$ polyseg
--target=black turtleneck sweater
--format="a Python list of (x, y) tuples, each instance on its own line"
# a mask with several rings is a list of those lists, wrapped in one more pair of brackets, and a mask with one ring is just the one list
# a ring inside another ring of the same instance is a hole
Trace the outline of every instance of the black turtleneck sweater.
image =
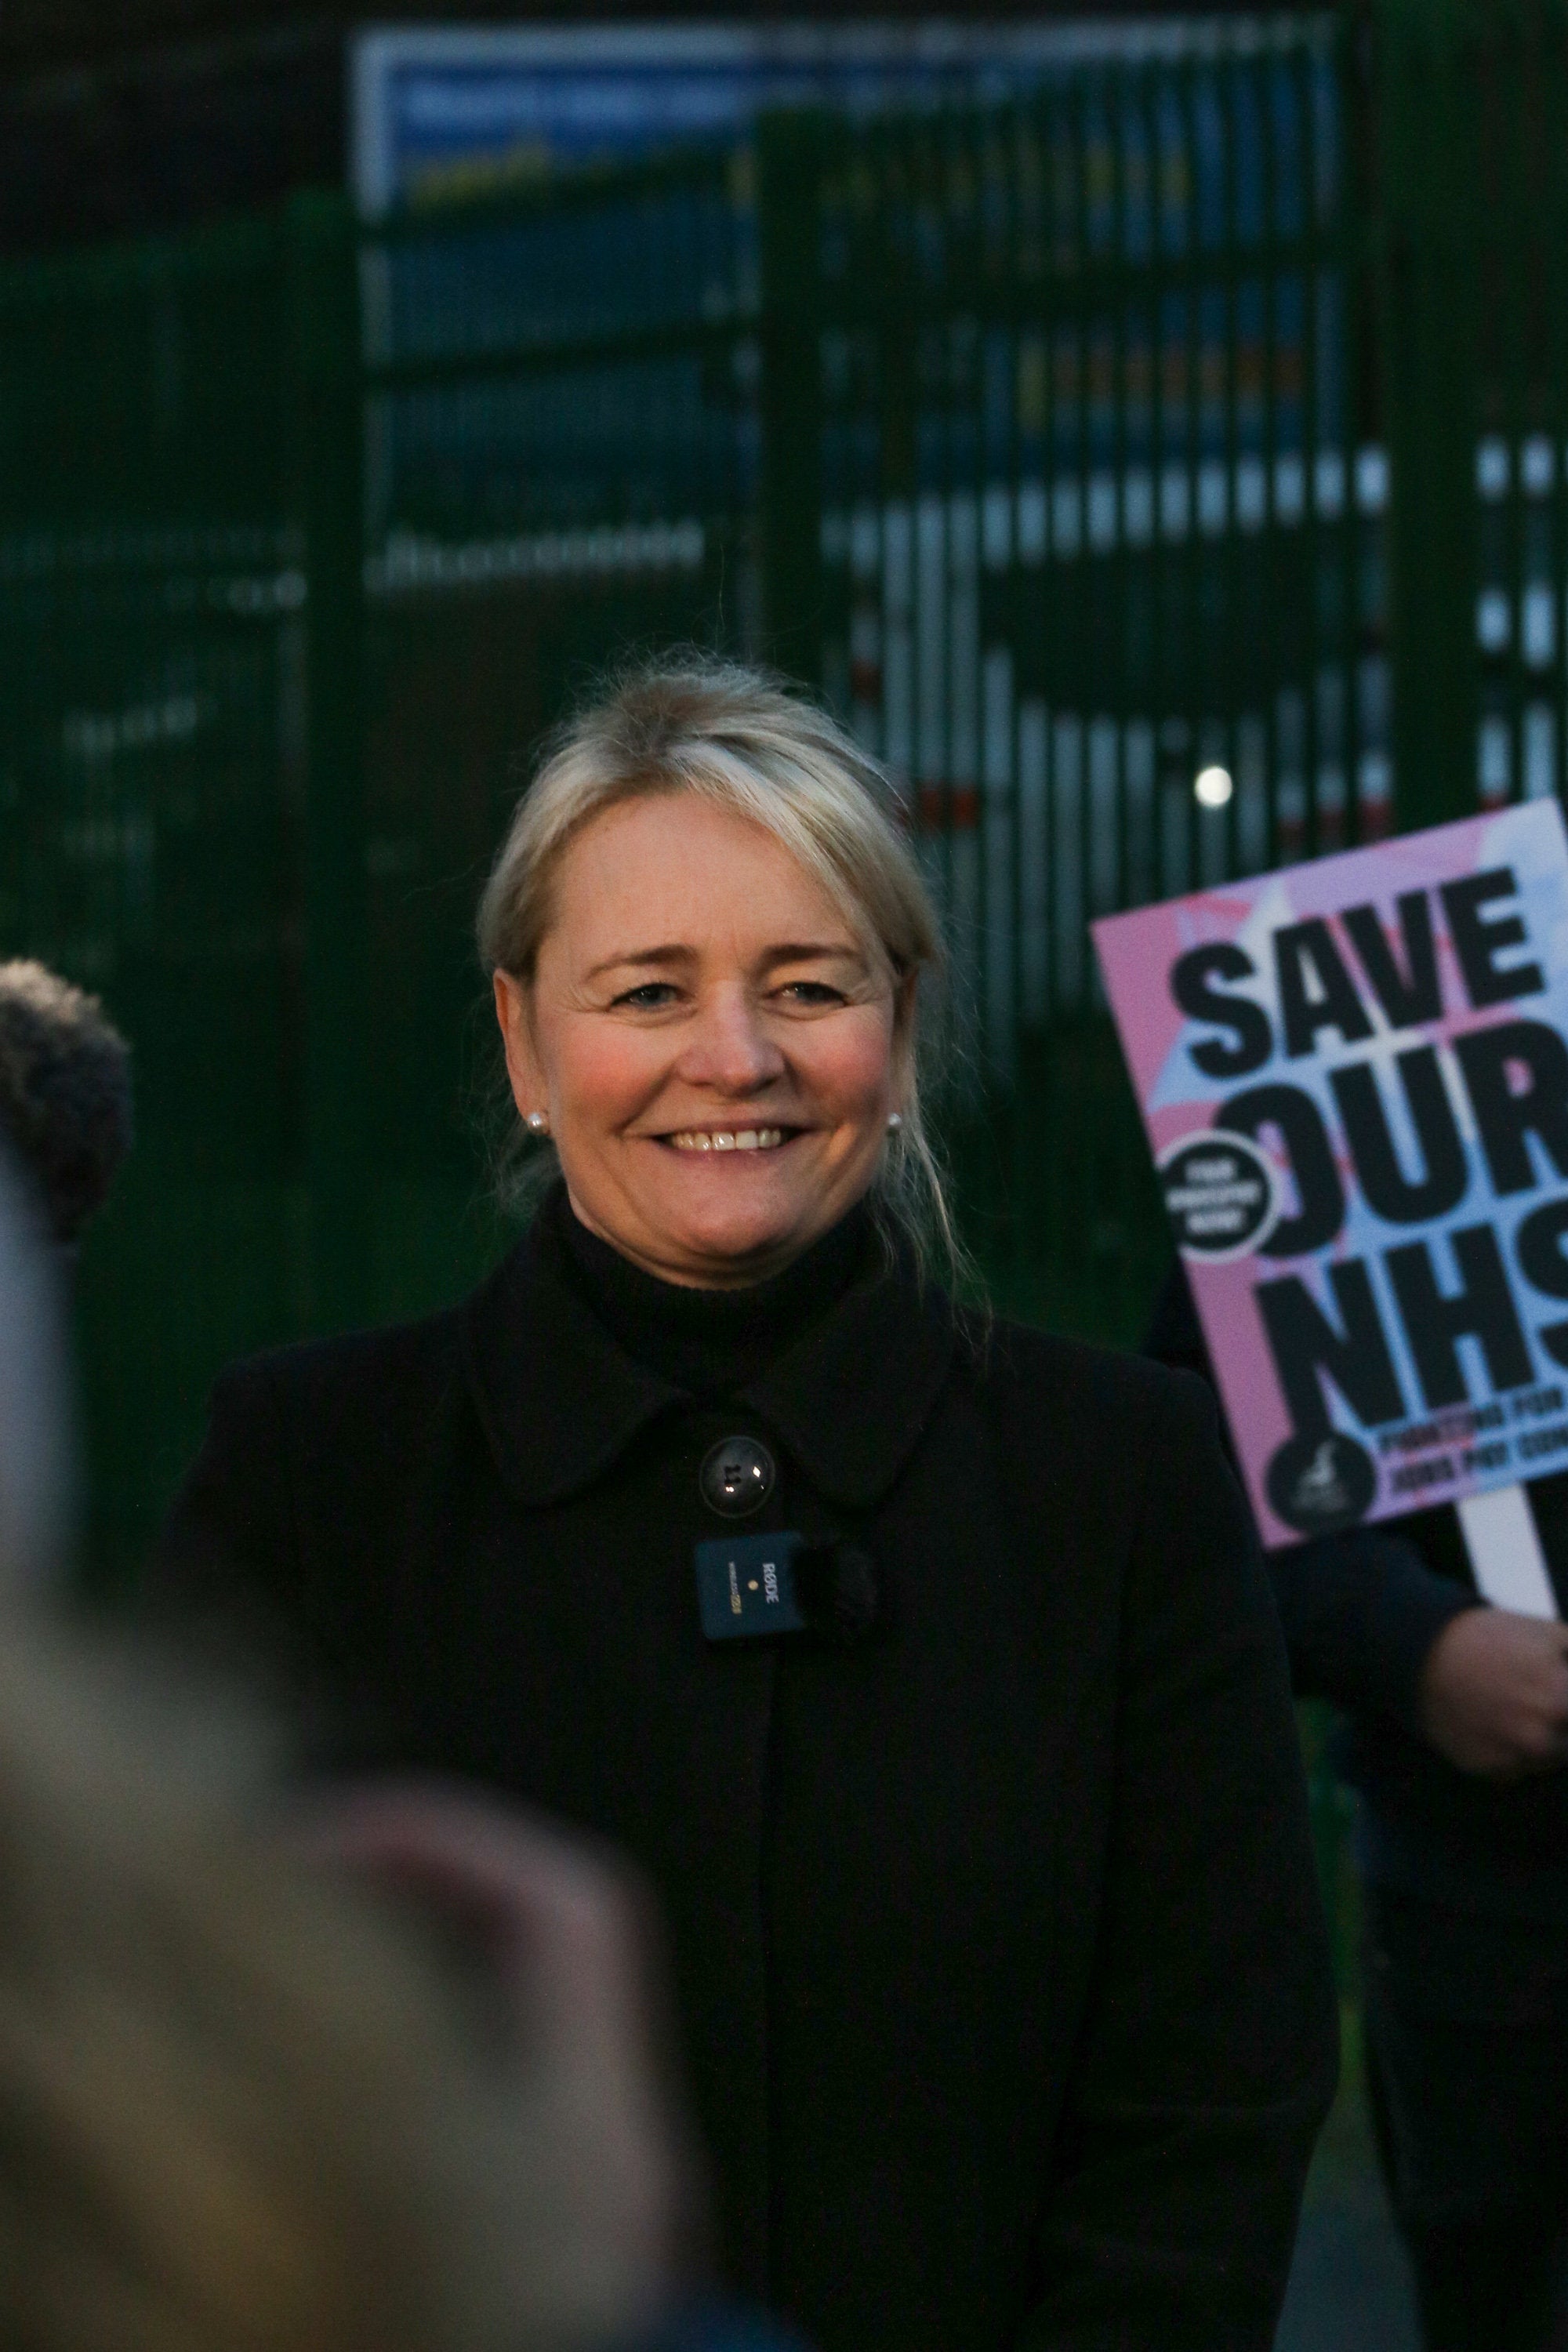
[(627, 1355), (699, 1402), (716, 1402), (737, 1392), (798, 1340), (841, 1299), (872, 1260), (879, 1245), (870, 1210), (861, 1202), (776, 1276), (741, 1288), (710, 1289), (671, 1284), (647, 1274), (587, 1229), (572, 1211), (563, 1182), (556, 1184), (541, 1212), (563, 1246), (571, 1278), (598, 1319)]

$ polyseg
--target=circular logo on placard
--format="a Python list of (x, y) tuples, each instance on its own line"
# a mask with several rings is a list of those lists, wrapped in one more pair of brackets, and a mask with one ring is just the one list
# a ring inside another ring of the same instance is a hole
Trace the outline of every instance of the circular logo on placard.
[(1276, 1515), (1297, 1532), (1308, 1537), (1336, 1532), (1360, 1522), (1375, 1496), (1377, 1479), (1373, 1457), (1356, 1440), (1340, 1432), (1294, 1436), (1279, 1446), (1269, 1462), (1265, 1481), (1269, 1502)]
[(1273, 1171), (1261, 1150), (1248, 1139), (1209, 1129), (1200, 1137), (1189, 1137), (1168, 1150), (1157, 1163), (1165, 1203), (1182, 1253), (1211, 1262), (1242, 1256), (1256, 1249), (1276, 1220), (1278, 1207)]

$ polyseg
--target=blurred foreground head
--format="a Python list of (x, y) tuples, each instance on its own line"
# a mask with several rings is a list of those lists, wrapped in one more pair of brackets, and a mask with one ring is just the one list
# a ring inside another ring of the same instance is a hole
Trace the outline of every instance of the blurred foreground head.
[[(611, 1880), (573, 1850), (489, 1808), (439, 1790), (371, 1791), (285, 1836), (264, 1826), (265, 1742), (237, 1733), (232, 1717), (193, 1706), (121, 1653), (100, 1656), (10, 1624), (0, 1638), (0, 2344), (30, 2352), (579, 2352), (640, 2331), (663, 2294), (673, 2168), (636, 2014), (636, 1972)], [(432, 1891), (486, 1917), (498, 1970), (485, 1984), (433, 1928)]]
[(132, 1142), (132, 1097), (129, 1046), (104, 1013), (100, 1002), (33, 961), (0, 962), (0, 1129), (31, 1181), (53, 1241), (74, 1248), (88, 1220), (101, 1204)]

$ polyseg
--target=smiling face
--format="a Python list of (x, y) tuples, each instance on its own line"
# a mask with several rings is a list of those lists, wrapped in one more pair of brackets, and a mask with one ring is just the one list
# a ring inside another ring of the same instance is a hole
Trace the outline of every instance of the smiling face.
[(822, 886), (764, 828), (689, 793), (631, 800), (596, 818), (568, 845), (553, 880), (552, 912), (531, 983), (498, 971), (494, 992), (518, 1110), (547, 1114), (574, 1212), (582, 1223), (645, 1271), (687, 1286), (735, 1287), (775, 1274), (846, 1213), (870, 1186), (897, 1097), (894, 1035), (912, 1010), (910, 982), (900, 992)]

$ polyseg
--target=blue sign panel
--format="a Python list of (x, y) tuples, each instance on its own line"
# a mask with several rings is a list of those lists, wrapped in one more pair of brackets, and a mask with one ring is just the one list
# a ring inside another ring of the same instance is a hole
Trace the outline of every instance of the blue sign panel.
[(766, 107), (820, 105), (862, 115), (910, 105), (1005, 98), (1053, 71), (1096, 58), (1184, 54), (1204, 28), (1187, 22), (1012, 26), (927, 20), (900, 24), (621, 26), (531, 29), (438, 27), (376, 30), (359, 37), (353, 58), (353, 179), (363, 208), (373, 216), (401, 202), (481, 188), (566, 163), (629, 159), (675, 145), (734, 139)]

